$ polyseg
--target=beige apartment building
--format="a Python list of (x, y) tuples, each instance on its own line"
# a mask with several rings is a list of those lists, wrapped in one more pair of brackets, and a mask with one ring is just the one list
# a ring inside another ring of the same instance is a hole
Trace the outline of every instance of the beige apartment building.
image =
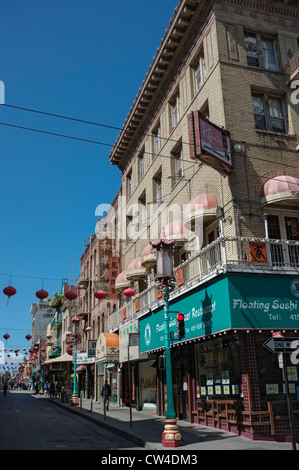
[[(164, 350), (163, 304), (155, 279), (155, 255), (150, 244), (162, 235), (176, 242), (174, 254), (174, 289), (170, 295), (170, 310), (185, 313), (185, 339), (174, 340), (171, 348), (174, 403), (178, 418), (230, 430), (252, 438), (290, 439), (290, 429), (286, 403), (286, 384), (293, 408), (294, 427), (298, 433), (297, 412), (298, 365), (284, 352), (288, 381), (284, 381), (278, 353), (274, 351), (272, 335), (279, 331), (286, 337), (295, 338), (299, 327), (298, 275), (299, 269), (299, 115), (298, 92), (299, 66), (299, 14), (297, 1), (197, 0), (181, 0), (178, 5), (159, 45), (110, 155), (110, 161), (122, 171), (122, 186), (119, 195), (117, 233), (119, 238), (120, 274), (116, 281), (118, 307), (108, 318), (108, 331), (119, 335), (120, 394), (123, 402), (129, 403), (127, 373), (129, 358), (133, 376), (132, 399), (138, 409), (154, 409), (161, 415), (165, 410), (165, 376), (158, 366), (160, 356)], [(141, 345), (128, 347), (129, 332), (139, 333)], [(128, 300), (121, 292), (130, 285), (137, 294)], [(175, 332), (175, 313), (169, 325)]]
[[(151, 244), (162, 236), (175, 242), (174, 255), (173, 289), (170, 295), (170, 328), (174, 335), (171, 346), (174, 407), (178, 418), (231, 431), (253, 439), (292, 439), (292, 430), (299, 435), (298, 421), (299, 403), (297, 396), (299, 384), (297, 357), (289, 352), (281, 353), (273, 336), (278, 333), (287, 338), (297, 338), (299, 327), (299, 20), (298, 1), (217, 0), (180, 0), (159, 45), (110, 155), (110, 161), (122, 171), (122, 185), (96, 232), (86, 241), (81, 259), (81, 273), (76, 285), (78, 296), (76, 307), (80, 322), (79, 389), (99, 400), (103, 381), (107, 378), (112, 386), (114, 403), (133, 404), (136, 408), (153, 410), (162, 416), (166, 410), (165, 371), (159, 367), (165, 348), (163, 300), (156, 279), (156, 254)], [(70, 311), (64, 310), (62, 322), (62, 356), (67, 359), (67, 332), (71, 325)], [(176, 340), (176, 311), (185, 314), (185, 338)], [(139, 334), (139, 344), (128, 345), (130, 332)], [(134, 288), (134, 295), (127, 297), (129, 287)], [(94, 294), (100, 291), (107, 293), (105, 298)], [(131, 375), (132, 387), (127, 379)]]

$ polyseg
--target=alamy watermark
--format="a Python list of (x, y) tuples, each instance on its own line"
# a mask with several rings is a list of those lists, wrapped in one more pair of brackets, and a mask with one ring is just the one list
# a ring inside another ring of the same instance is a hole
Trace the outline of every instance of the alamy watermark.
[(116, 205), (116, 210), (112, 205), (105, 203), (98, 205), (95, 211), (95, 215), (98, 219), (95, 229), (95, 234), (99, 240), (109, 239), (128, 240), (149, 240), (154, 241), (158, 239), (163, 235), (170, 239), (175, 239), (181, 235), (183, 239), (188, 240), (196, 238), (196, 242), (198, 247), (202, 245), (203, 225), (203, 204), (197, 204), (193, 205), (185, 204), (181, 205), (176, 203), (168, 205), (163, 203), (151, 203), (147, 204), (137, 203), (127, 203), (126, 196), (119, 196)]
[(5, 104), (5, 87), (4, 82), (0, 80), (0, 105)]
[(292, 81), (290, 86), (292, 90), (293, 88), (294, 90), (291, 94), (291, 100), (292, 104), (297, 105), (299, 104), (299, 80), (296, 80)]

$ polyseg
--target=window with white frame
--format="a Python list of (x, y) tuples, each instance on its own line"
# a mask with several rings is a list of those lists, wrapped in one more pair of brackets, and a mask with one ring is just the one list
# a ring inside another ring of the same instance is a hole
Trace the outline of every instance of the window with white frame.
[(206, 80), (206, 69), (205, 60), (203, 52), (199, 55), (199, 56), (193, 67), (194, 79), (194, 87), (195, 93), (198, 93)]
[(144, 177), (146, 169), (145, 156), (144, 151), (139, 157), (139, 176), (140, 180)]
[(182, 155), (182, 150), (180, 147), (178, 150), (173, 153), (174, 160), (175, 176), (177, 179), (181, 179), (183, 175)]
[(130, 197), (131, 197), (133, 190), (132, 175), (132, 171), (130, 171), (127, 176), (127, 196)]
[(162, 146), (161, 129), (159, 124), (154, 131), (153, 133), (154, 139), (154, 151), (156, 155), (159, 154), (160, 150), (161, 150)]
[(154, 196), (154, 202), (157, 204), (161, 204), (162, 202), (162, 178), (161, 174), (160, 174), (155, 177), (154, 178), (154, 192), (153, 190)]
[(276, 71), (279, 69), (278, 64), (278, 59), (275, 45), (275, 41), (273, 38), (269, 38), (263, 37), (258, 34), (246, 33), (244, 37), (245, 41), (245, 47), (247, 58), (247, 63), (252, 66), (262, 68), (269, 70)]
[(253, 102), (253, 108), (255, 120), (255, 126), (257, 129), (276, 132), (283, 133), (287, 133), (287, 128), (285, 116), (284, 111), (284, 104), (282, 99), (278, 97), (267, 95), (269, 94), (263, 93), (265, 94), (253, 94), (252, 98)]
[(171, 130), (173, 130), (177, 125), (179, 121), (180, 117), (180, 97), (178, 92), (170, 103), (171, 121)]
[(139, 198), (139, 225), (140, 229), (145, 225), (146, 225), (147, 214), (146, 211), (146, 201), (145, 194)]

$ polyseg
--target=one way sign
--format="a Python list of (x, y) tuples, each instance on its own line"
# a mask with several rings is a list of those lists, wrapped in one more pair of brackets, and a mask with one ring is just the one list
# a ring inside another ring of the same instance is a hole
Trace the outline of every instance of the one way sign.
[(299, 338), (276, 338), (271, 337), (266, 341), (263, 344), (269, 351), (277, 353), (284, 352), (292, 352), (298, 348), (299, 348)]

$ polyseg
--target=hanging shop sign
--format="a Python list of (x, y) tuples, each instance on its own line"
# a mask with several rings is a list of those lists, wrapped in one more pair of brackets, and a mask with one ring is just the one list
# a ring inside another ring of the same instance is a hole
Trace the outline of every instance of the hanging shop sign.
[[(132, 337), (136, 338), (139, 330), (139, 322), (140, 321), (136, 320), (119, 329), (119, 362), (128, 362), (128, 344), (130, 340), (132, 343)], [(130, 344), (129, 350), (130, 360), (135, 360), (139, 359), (139, 344)]]
[(119, 273), (119, 257), (115, 257), (111, 256), (109, 260), (109, 298), (112, 299), (116, 299), (117, 295), (115, 288), (115, 282), (117, 277)]
[(95, 362), (95, 361), (94, 357), (88, 357), (87, 353), (78, 353), (76, 357), (76, 360), (77, 364), (90, 364)]
[[(235, 274), (229, 273), (206, 284), (204, 288), (196, 289), (170, 302), (169, 307), (169, 329), (176, 334), (176, 314), (171, 312), (179, 311), (184, 313), (185, 327), (185, 336), (183, 341), (205, 336), (222, 331), (232, 329), (272, 329), (289, 328), (294, 329), (299, 328), (299, 283), (298, 278), (291, 276)], [(164, 309), (160, 308), (139, 320), (140, 330), (140, 349), (141, 353), (164, 347), (165, 343)]]
[(199, 159), (210, 165), (221, 174), (227, 175), (233, 171), (230, 133), (207, 120), (198, 110), (190, 113), (187, 117), (189, 141), (190, 158), (195, 159)]
[(87, 353), (88, 357), (94, 358), (96, 354), (96, 347), (97, 341), (93, 340), (88, 340), (87, 343)]
[(119, 350), (119, 336), (115, 333), (101, 333), (97, 341), (96, 346), (96, 355), (95, 357), (96, 361), (101, 361), (105, 360), (114, 361), (118, 362)]

